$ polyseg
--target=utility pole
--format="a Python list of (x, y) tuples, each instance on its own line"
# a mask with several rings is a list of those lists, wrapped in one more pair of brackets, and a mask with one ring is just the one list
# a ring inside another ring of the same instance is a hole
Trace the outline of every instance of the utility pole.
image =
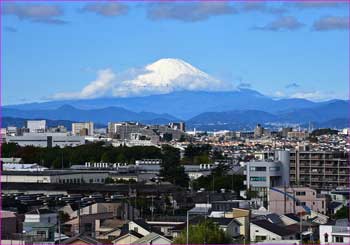
[(153, 200), (154, 196), (152, 194), (151, 201), (152, 199), (151, 212), (152, 222), (154, 219), (154, 204)]
[(300, 212), (300, 235), (301, 245), (302, 243), (302, 212)]
[(189, 243), (189, 210), (187, 211), (186, 222), (186, 245), (190, 244)]
[(286, 207), (287, 197), (286, 188), (286, 184), (284, 184), (284, 214), (286, 214)]
[(213, 173), (212, 186), (212, 190), (213, 194), (214, 192), (215, 186), (214, 188), (215, 184), (215, 178)]
[(58, 217), (58, 226), (59, 240), (58, 244), (61, 244), (61, 224), (60, 217)]

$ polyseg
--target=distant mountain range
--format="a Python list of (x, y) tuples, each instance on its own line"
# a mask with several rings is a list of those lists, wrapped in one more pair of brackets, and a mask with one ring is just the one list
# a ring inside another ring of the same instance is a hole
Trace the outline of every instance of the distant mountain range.
[(2, 112), (4, 117), (24, 118), (29, 119), (38, 119), (38, 118), (54, 120), (82, 121), (93, 121), (97, 123), (104, 124), (115, 121), (136, 121), (146, 123), (167, 123), (171, 121), (178, 121), (178, 119), (170, 115), (166, 114), (159, 114), (148, 112), (141, 112), (137, 113), (118, 107), (109, 107), (98, 109), (94, 109), (88, 110), (78, 109), (70, 105), (63, 105), (56, 109), (47, 109), (43, 110), (39, 109), (22, 110), (11, 108), (3, 108)]
[(276, 113), (280, 111), (287, 111), (304, 108), (310, 108), (321, 105), (330, 103), (335, 101), (321, 102), (314, 102), (304, 99), (281, 99), (277, 100), (250, 89), (241, 89), (236, 91), (224, 92), (185, 91), (168, 93), (168, 94), (151, 95), (142, 97), (112, 98), (83, 99), (75, 100), (66, 100), (24, 104), (5, 106), (4, 108), (10, 109), (29, 110), (50, 110), (57, 109), (65, 105), (69, 105), (78, 109), (89, 110), (102, 109), (110, 107), (117, 107), (134, 112), (142, 113), (143, 112), (150, 112), (162, 114), (167, 114), (183, 120), (187, 120), (201, 113), (208, 112), (219, 112), (235, 110), (258, 110), (272, 113)]
[(2, 108), (3, 117), (33, 119), (40, 118), (54, 120), (83, 121), (92, 121), (105, 125), (110, 121), (137, 121), (145, 123), (161, 124), (181, 120), (186, 121), (189, 127), (212, 129), (232, 129), (252, 127), (258, 123), (267, 124), (276, 123), (285, 124), (290, 123), (303, 125), (310, 122), (316, 125), (330, 125), (342, 127), (347, 125), (349, 109), (348, 101), (342, 100), (334, 100), (322, 102), (314, 102), (304, 99), (284, 99), (276, 100), (251, 89), (242, 89), (237, 91), (225, 92), (203, 92), (187, 91), (141, 97), (123, 98), (106, 98), (75, 100), (67, 100), (5, 106)]
[(349, 126), (348, 111), (348, 102), (344, 101), (333, 101), (328, 103), (321, 103), (316, 106), (313, 106), (309, 108), (304, 108), (281, 111), (275, 113), (271, 113), (257, 110), (239, 110), (220, 112), (206, 112), (194, 117), (187, 121), (187, 124), (200, 129), (211, 130), (215, 129), (216, 130), (244, 128), (251, 129), (258, 123), (271, 125), (296, 124), (301, 125), (306, 127), (310, 124), (315, 127), (319, 127), (344, 128)]

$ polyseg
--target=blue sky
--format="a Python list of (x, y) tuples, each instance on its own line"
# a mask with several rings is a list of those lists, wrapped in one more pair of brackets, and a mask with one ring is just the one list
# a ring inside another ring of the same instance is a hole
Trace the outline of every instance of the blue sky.
[(337, 98), (345, 99), (348, 95), (349, 56), (348, 5), (340, 3), (257, 3), (253, 4), (233, 3), (134, 3), (50, 3), (36, 2), (38, 3), (3, 3), (2, 30), (2, 104), (12, 104), (46, 100), (58, 93), (80, 91), (98, 77), (98, 72), (108, 68), (116, 74), (135, 67), (142, 67), (162, 58), (179, 58), (218, 79), (232, 83), (236, 86), (250, 88), (277, 98), (294, 97), (315, 100), (323, 100)]

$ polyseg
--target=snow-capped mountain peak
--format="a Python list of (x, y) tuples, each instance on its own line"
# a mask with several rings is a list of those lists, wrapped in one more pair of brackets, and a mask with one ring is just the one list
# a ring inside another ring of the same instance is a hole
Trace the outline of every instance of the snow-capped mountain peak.
[(119, 73), (114, 73), (111, 69), (99, 70), (97, 79), (83, 88), (81, 92), (75, 93), (64, 93), (55, 96), (55, 99), (70, 98), (68, 97), (79, 98), (93, 98), (107, 96), (123, 97), (140, 96), (154, 94), (162, 94), (177, 91), (208, 91), (231, 90), (233, 86), (211, 76), (181, 59), (169, 58), (164, 58), (147, 65), (143, 68), (131, 69), (127, 71)]

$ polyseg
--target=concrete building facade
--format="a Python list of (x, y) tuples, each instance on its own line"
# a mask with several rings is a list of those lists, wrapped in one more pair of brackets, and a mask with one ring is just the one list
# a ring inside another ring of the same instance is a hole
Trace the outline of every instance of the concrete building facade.
[[(297, 214), (306, 212), (305, 206), (309, 208), (313, 211), (319, 213), (325, 214), (327, 209), (326, 205), (327, 201), (324, 195), (317, 194), (316, 190), (306, 187), (298, 187), (294, 188), (290, 187), (286, 188), (280, 187), (276, 187), (269, 190), (268, 207), (270, 212), (280, 214), (292, 213)], [(282, 193), (286, 193), (285, 195)]]
[(334, 189), (342, 186), (347, 188), (350, 184), (350, 163), (348, 159), (348, 153), (337, 151), (301, 151), (297, 150), (295, 151), (291, 151), (290, 156), (290, 177), (291, 185), (296, 186), (306, 186), (317, 189)]

